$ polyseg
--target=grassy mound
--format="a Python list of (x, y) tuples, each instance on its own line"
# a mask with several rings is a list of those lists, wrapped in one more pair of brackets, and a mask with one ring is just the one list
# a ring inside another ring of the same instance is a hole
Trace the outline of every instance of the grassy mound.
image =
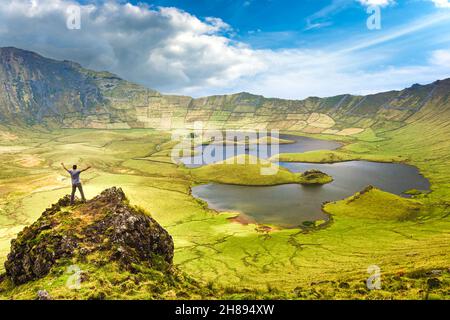
[[(262, 160), (252, 156), (246, 155), (241, 155), (230, 159), (191, 170), (191, 173), (195, 181), (199, 183), (206, 182), (214, 182), (227, 184), (248, 185), (258, 186), (259, 185), (275, 185), (293, 183), (299, 183), (299, 175), (293, 173), (286, 169), (274, 164), (272, 164), (268, 161)], [(276, 170), (275, 174), (267, 175), (262, 174), (263, 167), (267, 169), (272, 166)]]
[[(253, 156), (245, 155), (241, 155), (230, 159), (213, 164), (194, 169), (190, 171), (192, 176), (197, 183), (212, 182), (227, 184), (245, 185), (254, 186), (263, 186), (295, 183), (306, 184), (324, 184), (333, 181), (331, 177), (319, 171), (313, 170), (306, 172), (302, 174), (294, 173), (285, 168), (272, 163), (268, 161), (259, 159)], [(264, 169), (274, 168), (273, 174), (263, 175)]]
[(369, 186), (364, 190), (344, 200), (326, 204), (323, 209), (329, 213), (338, 216), (342, 216), (358, 218), (381, 220), (397, 220), (401, 221), (415, 219), (420, 213), (423, 205), (417, 201), (403, 198), (393, 194), (379, 190), (371, 186)]

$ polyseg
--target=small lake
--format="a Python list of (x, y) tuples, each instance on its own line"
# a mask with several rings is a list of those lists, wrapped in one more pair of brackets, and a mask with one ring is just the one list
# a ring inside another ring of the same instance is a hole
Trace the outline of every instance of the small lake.
[[(269, 158), (273, 155), (280, 153), (301, 153), (309, 151), (322, 150), (333, 150), (343, 146), (339, 142), (315, 139), (313, 138), (282, 134), (278, 137), (281, 139), (293, 141), (295, 143), (283, 144), (279, 144), (279, 151), (273, 153), (270, 147), (267, 148), (267, 152), (261, 153), (258, 145), (252, 145), (247, 149), (233, 145), (225, 145), (222, 150), (223, 153), (222, 158), (223, 160), (227, 159), (227, 154), (235, 156), (244, 154), (256, 156), (263, 159)], [(202, 156), (208, 146), (204, 146), (200, 145), (200, 146), (195, 147), (196, 155), (189, 157), (183, 157), (179, 160), (189, 168), (194, 168), (202, 166), (206, 164)]]
[[(340, 200), (352, 195), (370, 185), (392, 193), (404, 196), (403, 192), (411, 189), (428, 190), (430, 186), (428, 180), (420, 174), (417, 168), (409, 165), (393, 163), (380, 163), (364, 161), (351, 161), (332, 164), (293, 163), (283, 162), (279, 164), (293, 172), (301, 172), (312, 169), (318, 169), (334, 177), (334, 182), (324, 185), (305, 185), (293, 184), (259, 187), (218, 184), (214, 183), (197, 186), (192, 189), (193, 196), (206, 201), (210, 208), (220, 211), (231, 211), (238, 212), (252, 220), (262, 223), (278, 225), (284, 227), (295, 227), (305, 221), (328, 220), (328, 216), (321, 211), (322, 202)], [(295, 144), (284, 145), (280, 146), (280, 153), (287, 152), (302, 152), (323, 149), (322, 140), (292, 136), (297, 138)], [(341, 145), (337, 143), (328, 145), (328, 149), (336, 149)], [(288, 139), (284, 134), (279, 138)], [(284, 151), (284, 146), (288, 151)]]

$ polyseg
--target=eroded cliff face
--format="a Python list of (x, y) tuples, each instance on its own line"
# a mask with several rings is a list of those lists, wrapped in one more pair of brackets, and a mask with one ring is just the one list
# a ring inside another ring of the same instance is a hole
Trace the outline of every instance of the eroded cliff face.
[(27, 124), (36, 124), (47, 118), (53, 118), (57, 121), (70, 113), (85, 114), (99, 106), (104, 105), (104, 100), (101, 92), (91, 76), (83, 71), (80, 66), (72, 62), (60, 62), (45, 58), (34, 53), (13, 48), (0, 48), (0, 79), (1, 83), (0, 94), (0, 117), (1, 121), (20, 122)]
[(272, 129), (301, 131), (307, 133), (324, 133), (342, 135), (351, 135), (363, 132), (366, 128), (381, 129), (393, 129), (403, 126), (426, 110), (449, 109), (450, 79), (435, 82), (428, 85), (416, 85), (401, 91), (393, 91), (364, 96), (343, 95), (326, 98), (318, 98), (314, 97), (303, 100), (284, 100), (243, 93), (194, 99), (190, 97), (162, 95), (156, 91), (126, 81), (108, 72), (97, 72), (85, 69), (73, 62), (51, 60), (30, 52), (14, 48), (0, 48), (0, 122), (16, 124), (40, 124), (65, 128), (99, 128), (106, 129), (129, 128), (143, 128), (170, 129), (192, 127), (194, 122), (201, 121), (206, 128), (217, 129), (229, 128), (234, 129)]

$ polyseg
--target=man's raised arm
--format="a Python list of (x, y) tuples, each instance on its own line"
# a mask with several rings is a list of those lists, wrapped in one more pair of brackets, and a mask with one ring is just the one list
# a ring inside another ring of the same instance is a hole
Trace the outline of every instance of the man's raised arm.
[(89, 166), (83, 170), (80, 171), (82, 172), (86, 171), (92, 168), (91, 167), (91, 166)]
[(65, 171), (69, 172), (69, 170), (65, 167), (64, 163), (61, 163), (61, 164)]

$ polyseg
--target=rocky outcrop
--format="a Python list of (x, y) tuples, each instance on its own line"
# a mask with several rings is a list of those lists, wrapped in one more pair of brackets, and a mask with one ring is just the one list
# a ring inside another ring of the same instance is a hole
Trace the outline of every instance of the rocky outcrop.
[(21, 284), (47, 275), (54, 266), (64, 259), (85, 259), (89, 256), (95, 254), (105, 256), (107, 260), (118, 261), (123, 269), (133, 270), (135, 265), (142, 265), (160, 270), (169, 270), (172, 266), (174, 247), (172, 237), (158, 223), (142, 210), (131, 206), (128, 202), (122, 189), (112, 188), (104, 191), (98, 196), (84, 204), (80, 203), (70, 206), (70, 200), (68, 196), (61, 199), (50, 208), (46, 210), (36, 222), (22, 231), (12, 243), (11, 250), (5, 263), (6, 276), (10, 278), (14, 284)]
[(333, 181), (333, 178), (325, 173), (324, 173), (319, 170), (310, 170), (303, 172), (300, 177), (301, 181), (301, 184), (325, 184), (329, 183)]

